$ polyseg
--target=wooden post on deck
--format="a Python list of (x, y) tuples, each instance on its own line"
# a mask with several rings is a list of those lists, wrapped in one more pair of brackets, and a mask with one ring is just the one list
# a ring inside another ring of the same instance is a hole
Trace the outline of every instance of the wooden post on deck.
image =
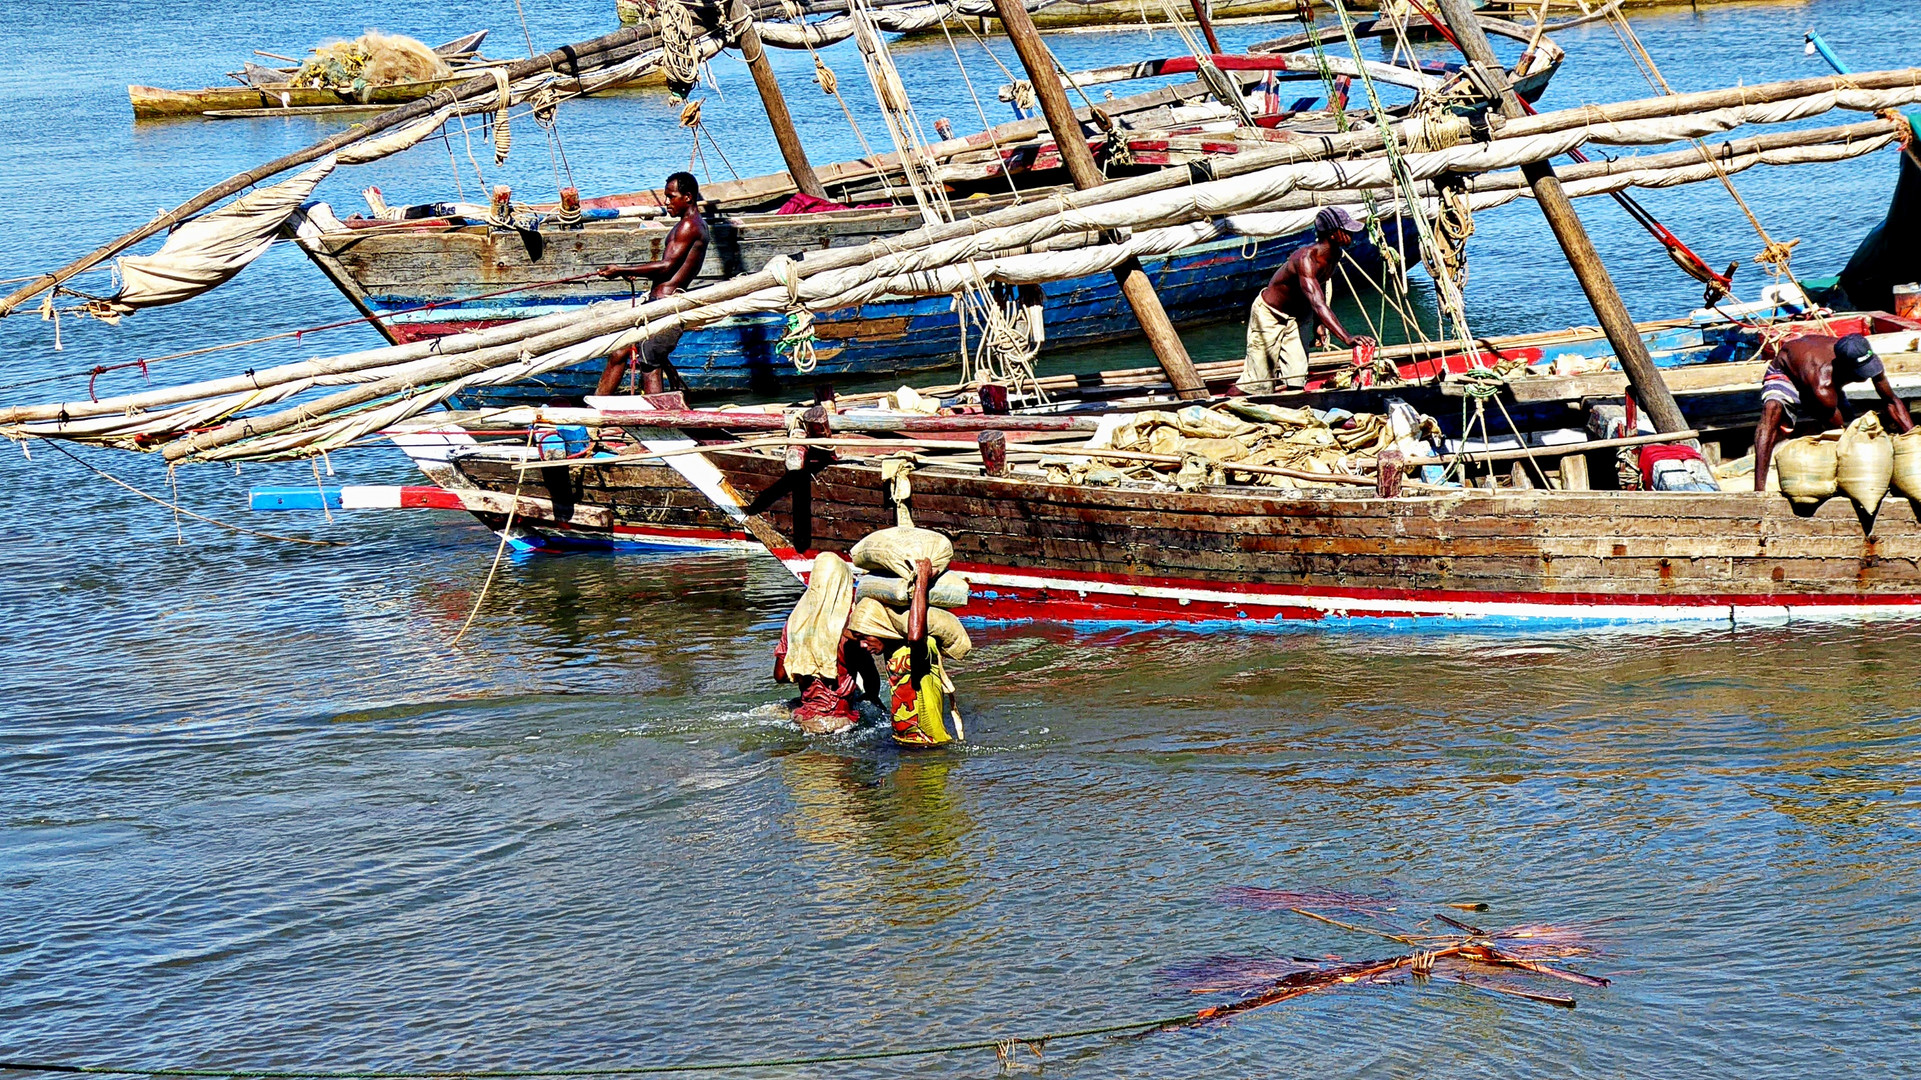
[[(1096, 188), (1105, 182), (1072, 109), (1051, 56), (1021, 0), (994, 0), (996, 10), (1032, 84), (1036, 97), (1063, 160), (1077, 189)], [(1112, 271), (1177, 395), (1187, 399), (1206, 398), (1207, 390), (1138, 259), (1130, 258)]]
[[(1688, 427), (1669, 388), (1652, 360), (1607, 271), (1550, 164), (1546, 159), (1523, 167), (1522, 172), (1577, 277), (1640, 402), (1660, 433), (1683, 431)], [(1507, 82), (1505, 68), (1497, 58), (1467, 0), (1438, 0), (1442, 16), (1452, 31), (1466, 59), (1477, 66), (1500, 93), (1499, 107), (1508, 120), (1525, 116), (1524, 107)]]
[(794, 125), (792, 117), (766, 55), (766, 50), (755, 25), (753, 12), (745, 0), (731, 0), (728, 19), (731, 25), (738, 28), (739, 48), (748, 65), (788, 172), (801, 192), (822, 200), (828, 197), (807, 157)]

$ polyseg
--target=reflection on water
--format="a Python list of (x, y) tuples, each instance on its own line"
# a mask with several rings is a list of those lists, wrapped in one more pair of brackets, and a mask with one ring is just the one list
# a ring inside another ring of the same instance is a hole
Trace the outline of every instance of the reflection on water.
[(956, 780), (949, 776), (954, 764), (951, 754), (905, 754), (887, 762), (808, 748), (779, 757), (780, 775), (794, 804), (789, 826), (818, 869), (823, 904), (857, 926), (931, 928), (969, 907), (967, 893), (974, 867), (960, 842), (973, 829)]

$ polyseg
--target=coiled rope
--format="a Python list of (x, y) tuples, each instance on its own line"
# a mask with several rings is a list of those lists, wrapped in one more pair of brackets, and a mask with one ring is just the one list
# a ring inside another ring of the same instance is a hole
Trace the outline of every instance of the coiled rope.
[(662, 42), (661, 69), (674, 97), (684, 98), (697, 81), (700, 58), (696, 43), (698, 31), (691, 13), (686, 6), (676, 0), (660, 0), (656, 25)]
[(497, 167), (503, 165), (507, 159), (512, 145), (512, 138), (509, 120), (511, 95), (507, 70), (503, 67), (493, 67), (492, 72), (495, 79), (499, 102), (493, 126), (493, 139), (495, 151), (495, 163)]
[(764, 269), (786, 288), (789, 297), (785, 315), (785, 325), (782, 336), (775, 346), (775, 351), (793, 362), (797, 374), (805, 375), (813, 372), (818, 364), (815, 351), (814, 315), (806, 306), (800, 297), (800, 278), (791, 260), (783, 255), (770, 260)]

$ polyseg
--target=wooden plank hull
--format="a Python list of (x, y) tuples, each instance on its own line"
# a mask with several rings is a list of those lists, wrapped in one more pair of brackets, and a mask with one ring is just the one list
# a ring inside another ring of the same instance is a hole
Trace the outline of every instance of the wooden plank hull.
[[(1053, 485), (931, 468), (915, 472), (910, 506), (916, 522), (951, 536), (958, 565), (977, 586), (969, 618), (1082, 622), (1181, 622), (1254, 624), (1330, 618), (1739, 622), (1921, 612), (1921, 518), (1907, 501), (1891, 496), (1869, 527), (1851, 503), (1836, 497), (1805, 517), (1778, 495), (1584, 492), (1474, 492), (1392, 500), (1240, 490), (1191, 493)], [(461, 481), (479, 489), (452, 493), (461, 505), (497, 529), (519, 484), (516, 540), (527, 547), (739, 548), (756, 546), (740, 513), (751, 513), (764, 545), (802, 576), (821, 550), (845, 554), (859, 538), (894, 521), (876, 466), (848, 461), (807, 473), (788, 473), (778, 458), (727, 451), (706, 454), (739, 504), (730, 514), (663, 464), (634, 464), (519, 472), (505, 461), (476, 458), (460, 462)]]
[(760, 549), (740, 522), (666, 465), (639, 464), (592, 468), (552, 468), (523, 473), (509, 461), (483, 457), (455, 459), (453, 483), (431, 472), (455, 502), (439, 505), (471, 511), (493, 530), (504, 527), (509, 500), (520, 499), (514, 540), (523, 548)]
[(198, 117), (211, 112), (269, 109), (279, 110), (351, 105), (379, 108), (407, 103), (467, 80), (471, 76), (461, 75), (443, 79), (368, 88), (363, 96), (340, 90), (305, 87), (262, 87), (226, 86), (192, 90), (171, 90), (130, 84), (128, 90), (135, 119)]
[[(1847, 499), (1832, 499), (1805, 517), (1778, 495), (1753, 493), (1477, 492), (1395, 499), (1215, 490), (1199, 492), (1088, 488), (925, 468), (913, 474), (914, 521), (952, 537), (958, 567), (978, 586), (966, 614), (977, 618), (1107, 622), (1268, 622), (1299, 619), (1444, 617), (1500, 620), (1735, 621), (1921, 612), (1921, 517), (1906, 500), (1891, 497), (1868, 529)], [(809, 474), (788, 474), (780, 460), (741, 452), (708, 455), (751, 511), (784, 542), (774, 553), (800, 574), (822, 550), (845, 554), (864, 534), (894, 523), (876, 466), (838, 463)]]
[[(552, 523), (538, 515), (522, 517), (520, 530), (530, 543), (566, 546), (657, 545), (688, 546), (710, 538), (718, 547), (746, 544), (746, 531), (696, 495), (684, 479), (664, 465), (626, 465), (543, 471), (523, 477), (500, 458), (484, 452), (461, 457), (458, 476), (446, 476), (438, 458), (410, 448), (435, 482), (510, 494), (515, 485), (559, 503), (581, 502), (610, 508), (606, 528), (570, 521)], [(1654, 323), (1642, 330), (1658, 362), (1668, 365), (1667, 377), (1690, 425), (1700, 430), (1736, 430), (1752, 425), (1759, 413), (1759, 389), (1764, 363), (1752, 360), (1753, 336), (1740, 327), (1703, 333), (1697, 326)], [(1397, 397), (1435, 418), (1448, 438), (1460, 437), (1461, 405), (1434, 376), (1515, 357), (1534, 363), (1604, 354), (1609, 347), (1597, 332), (1526, 336), (1492, 341), (1493, 349), (1406, 361), (1403, 373), (1425, 383), (1365, 389), (1319, 389), (1299, 398), (1285, 396), (1275, 400), (1362, 412), (1380, 412), (1385, 397)], [(1528, 432), (1582, 426), (1584, 413), (1569, 406), (1620, 395), (1624, 389), (1619, 372), (1588, 375), (1535, 377), (1510, 384), (1506, 413)], [(1921, 390), (1921, 332), (1881, 313), (1830, 316), (1827, 324), (1837, 332), (1907, 333), (1909, 342), (1882, 340), (1891, 347), (1884, 359), (1896, 390), (1909, 399)], [(1060, 394), (1140, 394), (1159, 374), (1155, 368), (1078, 377), (1078, 385), (1055, 387)], [(1210, 385), (1221, 390), (1238, 374), (1238, 361), (1201, 365)], [(1854, 384), (1847, 391), (1862, 407), (1871, 407), (1873, 390), (1865, 384)], [(1566, 451), (1544, 446), (1540, 452), (1550, 469)], [(1504, 419), (1492, 434), (1505, 437)]]
[[(636, 295), (625, 282), (566, 282), (610, 263), (630, 264), (658, 258), (665, 231), (655, 223), (620, 222), (536, 236), (471, 227), (420, 227), (346, 234), (326, 232), (302, 245), (318, 265), (362, 311), (381, 317), (391, 338), (406, 342), (570, 310)], [(902, 297), (816, 314), (816, 370), (803, 377), (775, 348), (785, 324), (778, 312), (729, 319), (685, 333), (674, 353), (675, 366), (691, 390), (771, 393), (810, 383), (892, 377), (958, 365), (961, 331), (949, 297)], [(1144, 264), (1175, 322), (1188, 325), (1243, 317), (1249, 300), (1293, 251), (1312, 238), (1301, 234), (1251, 245), (1234, 240), (1201, 245)], [(832, 214), (783, 217), (760, 215), (716, 221), (714, 243), (697, 286), (759, 270), (775, 255), (857, 244), (918, 226), (913, 214)], [(1111, 274), (1101, 273), (1044, 284), (1046, 348), (1056, 349), (1135, 337), (1139, 332)], [(595, 361), (512, 386), (477, 390), (461, 398), (463, 408), (535, 403), (591, 393), (603, 365)]]

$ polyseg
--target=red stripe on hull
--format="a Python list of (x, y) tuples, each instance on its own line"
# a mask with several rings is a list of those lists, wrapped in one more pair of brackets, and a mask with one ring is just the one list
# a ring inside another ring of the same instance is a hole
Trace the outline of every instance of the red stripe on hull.
[(453, 320), (441, 322), (406, 322), (388, 321), (387, 328), (396, 340), (403, 344), (499, 326), (519, 321), (514, 319), (476, 319), (472, 320)]
[[(1684, 595), (1306, 587), (1065, 571), (1016, 569), (957, 562), (951, 568), (974, 582), (964, 618), (1050, 622), (1129, 622), (1170, 623), (1315, 621), (1326, 618), (1465, 618), (1651, 621), (1681, 619), (1728, 620), (1739, 610), (1750, 620), (1761, 614), (1880, 613), (1902, 610), (1921, 615), (1921, 593), (1838, 595), (1792, 594), (1718, 594)], [(791, 567), (810, 558), (790, 551), (780, 554)]]

